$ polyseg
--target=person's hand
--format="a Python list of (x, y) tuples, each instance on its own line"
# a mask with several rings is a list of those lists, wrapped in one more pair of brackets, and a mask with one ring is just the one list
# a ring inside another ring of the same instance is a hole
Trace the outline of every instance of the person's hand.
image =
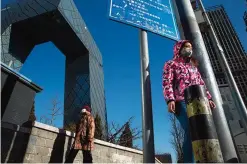
[(209, 104), (211, 109), (215, 109), (216, 108), (216, 104), (211, 100), (209, 100)]
[(93, 138), (88, 138), (88, 142), (93, 142)]
[(80, 141), (76, 140), (75, 141), (73, 147), (75, 149), (82, 149), (82, 146)]
[(175, 115), (175, 101), (172, 101), (168, 103), (168, 110), (170, 113), (174, 113)]

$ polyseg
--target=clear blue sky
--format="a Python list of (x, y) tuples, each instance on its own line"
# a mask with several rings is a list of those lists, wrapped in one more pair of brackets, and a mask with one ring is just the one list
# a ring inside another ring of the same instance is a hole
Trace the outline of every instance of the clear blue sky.
[[(106, 100), (108, 119), (109, 123), (113, 121), (122, 124), (131, 116), (136, 116), (133, 125), (141, 128), (141, 104), (140, 81), (139, 36), (138, 29), (108, 20), (108, 0), (74, 0), (100, 50), (103, 57), (105, 81)], [(63, 106), (64, 84), (65, 56), (50, 42), (35, 47), (31, 53), (21, 71), (22, 73), (44, 89), (36, 98), (36, 115), (38, 118), (42, 115), (47, 115), (48, 109), (51, 105), (50, 101), (53, 97), (58, 96)], [(167, 108), (162, 93), (161, 79), (164, 62), (172, 58), (172, 50), (174, 41), (149, 33), (149, 48), (151, 68), (152, 95), (154, 118), (155, 148), (157, 152), (170, 152), (175, 160), (175, 153), (169, 143), (169, 133), (170, 125), (168, 119)], [(243, 0), (204, 0), (205, 7), (223, 4), (230, 18), (245, 49), (247, 48), (247, 36), (243, 19), (243, 14), (247, 7)], [(62, 116), (56, 120), (57, 127), (62, 127)], [(8, 2), (13, 0), (2, 0), (2, 6)], [(135, 143), (142, 147), (141, 139)]]

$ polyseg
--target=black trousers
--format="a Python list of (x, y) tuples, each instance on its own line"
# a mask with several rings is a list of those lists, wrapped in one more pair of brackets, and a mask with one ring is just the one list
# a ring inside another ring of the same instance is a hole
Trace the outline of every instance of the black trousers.
[[(87, 150), (84, 150), (82, 151), (83, 155), (83, 163), (93, 163), (93, 159), (92, 156), (91, 151)], [(65, 163), (73, 163), (74, 160), (79, 150), (71, 149), (65, 161)]]

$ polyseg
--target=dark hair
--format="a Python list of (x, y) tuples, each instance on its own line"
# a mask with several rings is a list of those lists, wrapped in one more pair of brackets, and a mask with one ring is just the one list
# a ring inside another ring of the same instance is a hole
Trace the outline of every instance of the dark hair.
[(200, 66), (199, 65), (199, 64), (198, 60), (194, 57), (192, 56), (190, 60), (191, 63), (196, 67)]

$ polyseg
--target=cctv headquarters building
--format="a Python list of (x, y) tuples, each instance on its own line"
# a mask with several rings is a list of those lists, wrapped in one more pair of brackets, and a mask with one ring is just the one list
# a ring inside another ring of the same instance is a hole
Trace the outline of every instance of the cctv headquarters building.
[[(1, 10), (1, 71), (9, 70), (2, 74), (2, 95), (8, 94), (8, 100), (5, 95), (4, 103), (7, 103), (2, 110), (2, 120), (8, 121), (12, 119), (11, 123), (21, 124), (28, 119), (28, 115), (22, 113), (30, 113), (31, 107), (25, 108), (20, 108), (21, 112), (13, 109), (15, 105), (17, 106), (20, 101), (14, 101), (16, 96), (14, 93), (18, 94), (25, 91), (21, 89), (17, 92), (9, 93), (9, 90), (4, 88), (9, 87), (10, 83), (4, 82), (9, 80), (11, 71), (13, 75), (23, 77), (19, 72), (34, 46), (43, 43), (51, 41), (66, 57), (64, 105), (64, 124), (68, 124), (78, 120), (78, 115), (83, 105), (90, 105), (93, 111), (93, 115), (99, 114), (104, 127), (104, 133), (107, 134), (107, 119), (104, 88), (104, 76), (103, 71), (102, 56), (93, 38), (90, 33), (77, 8), (72, 0), (23, 0), (3, 6)], [(14, 114), (17, 117), (11, 118)], [(15, 88), (14, 82), (12, 88)], [(30, 102), (26, 100), (22, 102)], [(8, 104), (11, 100), (11, 105)]]

